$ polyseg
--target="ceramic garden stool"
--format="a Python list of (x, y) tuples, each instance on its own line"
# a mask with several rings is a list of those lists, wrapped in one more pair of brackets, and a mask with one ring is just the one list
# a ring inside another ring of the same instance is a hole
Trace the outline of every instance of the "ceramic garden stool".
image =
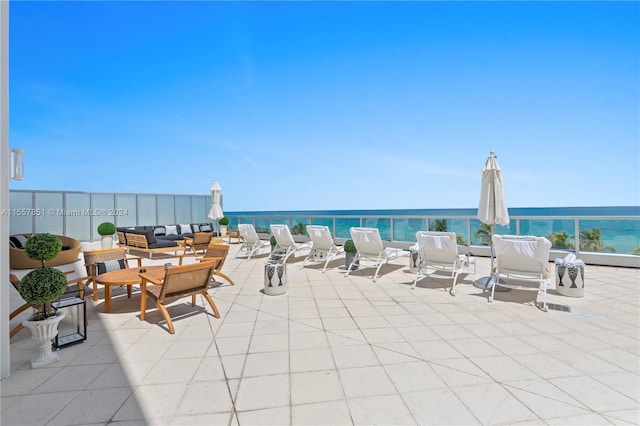
[(286, 293), (287, 289), (287, 277), (286, 264), (282, 263), (265, 263), (264, 282), (264, 293), (268, 295), (281, 295)]
[(572, 266), (556, 265), (556, 291), (562, 295), (572, 297), (584, 297), (584, 266)]

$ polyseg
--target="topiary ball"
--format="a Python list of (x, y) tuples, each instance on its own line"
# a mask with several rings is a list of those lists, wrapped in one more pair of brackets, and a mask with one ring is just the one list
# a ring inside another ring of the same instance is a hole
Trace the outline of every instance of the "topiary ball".
[(104, 236), (112, 235), (116, 233), (116, 228), (114, 224), (110, 222), (104, 222), (98, 225), (97, 231), (99, 235)]
[(54, 301), (60, 298), (67, 288), (67, 280), (65, 274), (61, 271), (54, 268), (47, 267), (35, 269), (26, 274), (24, 278), (20, 281), (20, 285), (18, 289), (20, 294), (26, 302), (33, 305), (38, 304), (42, 304)]
[(223, 225), (225, 226), (229, 224), (229, 219), (227, 217), (223, 217), (218, 220), (219, 225)]
[(29, 258), (43, 262), (54, 258), (59, 254), (62, 249), (62, 241), (56, 236), (48, 233), (32, 234), (26, 241), (24, 247), (25, 252)]
[(357, 251), (356, 247), (353, 241), (354, 240), (348, 239), (350, 240), (346, 240), (343, 247), (345, 252), (350, 253), (356, 253)]

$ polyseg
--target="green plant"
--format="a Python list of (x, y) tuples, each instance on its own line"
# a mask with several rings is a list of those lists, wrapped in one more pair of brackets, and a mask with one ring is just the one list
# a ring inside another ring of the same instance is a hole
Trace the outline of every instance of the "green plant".
[(430, 223), (430, 231), (446, 232), (448, 227), (446, 219), (435, 219), (434, 221)]
[(548, 238), (551, 242), (553, 248), (564, 249), (573, 249), (575, 245), (568, 240), (572, 237), (565, 231), (560, 231), (558, 232), (552, 232)]
[(110, 222), (104, 222), (100, 224), (99, 223), (97, 230), (98, 234), (102, 236), (106, 236), (115, 234), (116, 232), (116, 228), (114, 224)]
[(306, 233), (306, 226), (308, 225), (301, 223), (297, 223), (296, 226), (295, 224), (291, 230), (291, 231), (293, 235), (305, 235)]
[(475, 234), (475, 238), (480, 239), (481, 243), (480, 245), (491, 245), (491, 225), (486, 224), (482, 223), (476, 231)]
[(275, 236), (271, 236), (270, 239), (270, 244), (273, 248), (277, 243)]
[(218, 220), (218, 224), (220, 225), (227, 226), (229, 224), (229, 220), (227, 216), (223, 217)]
[(350, 240), (346, 240), (343, 247), (345, 252), (350, 253), (356, 253), (357, 251), (356, 247), (353, 241), (354, 240), (348, 239)]
[(595, 226), (591, 231), (585, 230), (580, 231), (580, 250), (584, 251), (603, 252), (610, 252), (615, 253), (616, 251), (615, 247), (611, 246), (604, 246), (604, 243), (602, 241), (602, 233), (600, 229)]
[(45, 262), (56, 257), (62, 248), (62, 243), (58, 237), (54, 235), (46, 233), (35, 234), (28, 238), (25, 244), (25, 252), (31, 259), (41, 261), (42, 267), (31, 271), (22, 278), (19, 288), (19, 293), (27, 303), (34, 305), (43, 304), (42, 309), (32, 317), (35, 320), (42, 320), (53, 315), (51, 312), (51, 302), (60, 298), (67, 288), (67, 280), (65, 274), (61, 271), (57, 269), (45, 266)]

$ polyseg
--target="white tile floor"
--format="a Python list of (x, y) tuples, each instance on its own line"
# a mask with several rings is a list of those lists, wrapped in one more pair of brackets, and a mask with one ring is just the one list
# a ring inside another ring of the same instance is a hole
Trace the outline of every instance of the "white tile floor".
[(455, 298), (448, 294), (449, 278), (426, 278), (412, 291), (407, 257), (399, 258), (384, 268), (376, 284), (371, 281), (372, 269), (362, 269), (345, 278), (342, 258), (324, 275), (318, 265), (300, 269), (302, 256), (289, 261), (287, 295), (266, 297), (262, 292), (264, 255), (248, 261), (232, 258), (239, 245), (234, 245), (223, 270), (237, 283), (210, 289), (222, 316), (216, 320), (200, 299), (195, 311), (186, 298), (171, 305), (176, 335), (169, 334), (159, 312), (150, 309), (145, 322), (139, 320), (139, 297), (136, 291), (130, 300), (123, 291), (116, 291), (110, 314), (103, 313), (103, 300), (88, 302), (89, 322), (87, 342), (59, 350), (60, 362), (44, 368), (31, 370), (29, 330), (23, 330), (11, 342), (12, 376), (1, 382), (1, 425), (172, 424), (270, 425), (274, 424), (640, 424), (640, 270), (587, 265), (585, 298), (568, 298), (549, 291), (549, 303), (555, 308), (544, 314), (532, 304), (536, 293), (515, 291), (497, 294), (494, 303), (487, 302), (487, 294), (471, 285), (474, 280), (489, 273), (489, 259), (478, 259), (477, 274), (462, 273)]

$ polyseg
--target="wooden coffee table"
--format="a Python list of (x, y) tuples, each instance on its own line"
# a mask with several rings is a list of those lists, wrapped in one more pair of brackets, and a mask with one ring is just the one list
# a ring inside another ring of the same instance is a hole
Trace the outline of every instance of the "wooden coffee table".
[(98, 284), (104, 285), (104, 297), (105, 301), (104, 306), (104, 312), (109, 312), (111, 305), (111, 287), (115, 285), (127, 285), (127, 297), (130, 298), (131, 294), (132, 284), (141, 284), (141, 279), (139, 276), (141, 269), (146, 269), (146, 274), (156, 278), (160, 278), (164, 277), (165, 271), (165, 267), (161, 265), (157, 265), (155, 266), (144, 266), (140, 268), (129, 268), (112, 271), (97, 275), (95, 279)]

